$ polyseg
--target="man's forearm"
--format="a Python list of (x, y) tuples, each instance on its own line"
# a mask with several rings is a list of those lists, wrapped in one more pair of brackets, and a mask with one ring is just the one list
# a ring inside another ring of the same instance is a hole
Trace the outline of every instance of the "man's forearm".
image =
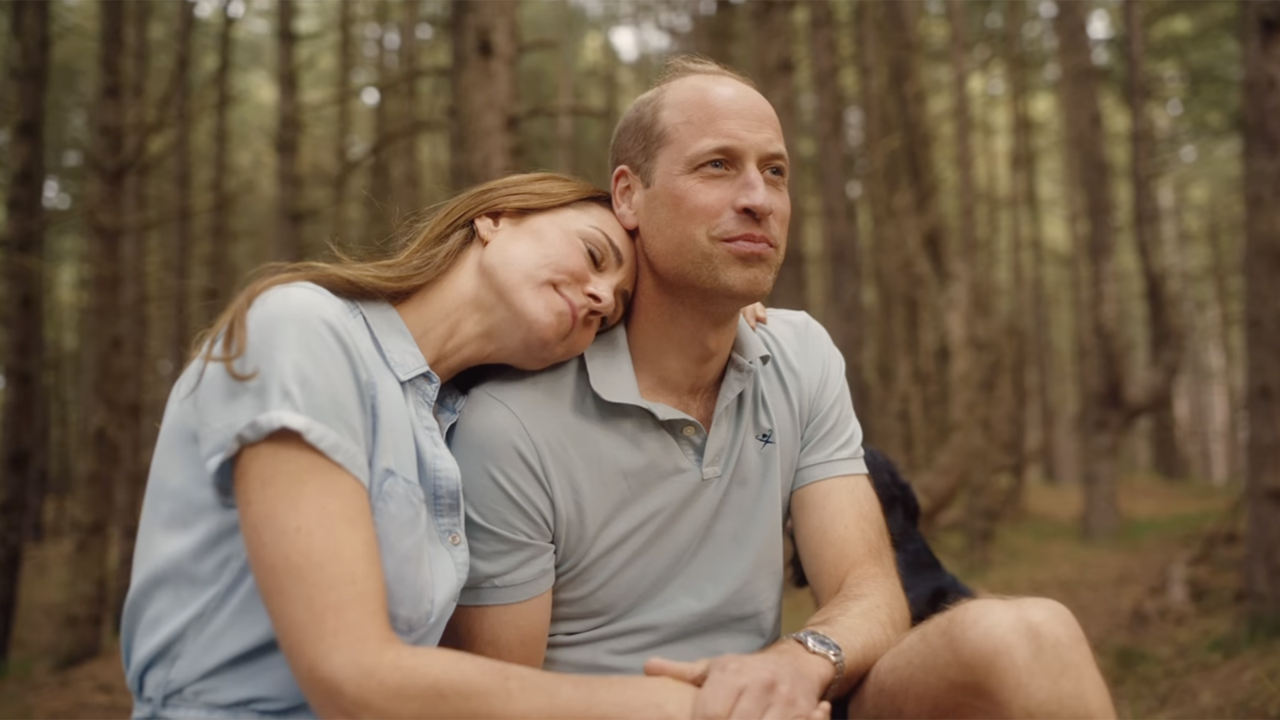
[[(839, 592), (818, 610), (805, 625), (806, 629), (816, 630), (832, 638), (841, 646), (845, 660), (844, 675), (835, 683), (834, 694), (840, 694), (846, 691), (865, 675), (879, 658), (901, 639), (910, 628), (910, 611), (898, 580), (895, 576), (891, 578), (847, 577)], [(795, 641), (786, 640), (782, 642), (798, 645)]]

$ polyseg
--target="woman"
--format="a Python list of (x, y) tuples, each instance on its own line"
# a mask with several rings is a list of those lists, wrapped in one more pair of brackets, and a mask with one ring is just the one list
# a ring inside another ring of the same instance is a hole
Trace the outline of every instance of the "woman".
[(458, 470), (443, 440), (464, 399), (447, 382), (465, 369), (493, 362), (538, 369), (582, 353), (598, 331), (619, 322), (633, 283), (635, 245), (611, 213), (608, 194), (577, 180), (547, 173), (499, 179), (468, 191), (441, 207), (392, 258), (371, 262), (302, 263), (275, 268), (241, 292), (207, 333), (197, 359), (187, 367), (170, 394), (150, 471), (121, 633), (125, 666), (137, 717), (428, 716), (438, 717), (688, 715), (695, 688), (662, 678), (594, 678), (554, 675), (436, 647), (468, 571)]

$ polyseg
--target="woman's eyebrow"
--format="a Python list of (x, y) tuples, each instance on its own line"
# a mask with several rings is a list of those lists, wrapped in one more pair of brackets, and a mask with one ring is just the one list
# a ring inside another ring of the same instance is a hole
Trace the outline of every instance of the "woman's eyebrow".
[(601, 235), (610, 247), (616, 262), (619, 267), (624, 266), (624, 259), (619, 247), (616, 243), (607, 233), (597, 226), (593, 225), (588, 226), (593, 229)]

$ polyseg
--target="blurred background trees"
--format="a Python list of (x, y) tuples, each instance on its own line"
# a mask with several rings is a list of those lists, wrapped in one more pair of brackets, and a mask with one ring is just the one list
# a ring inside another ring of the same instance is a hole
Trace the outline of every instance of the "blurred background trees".
[(262, 261), (323, 256), (331, 243), (354, 253), (377, 251), (405, 217), (468, 185), (511, 171), (551, 168), (607, 183), (607, 143), (619, 112), (651, 81), (667, 52), (698, 51), (751, 75), (779, 112), (793, 157), (791, 248), (771, 304), (806, 309), (826, 325), (844, 353), (866, 439), (896, 458), (916, 484), (928, 523), (961, 527), (970, 553), (981, 559), (1003, 523), (1018, 513), (1027, 483), (1078, 484), (1085, 492), (1080, 531), (1091, 539), (1113, 536), (1125, 523), (1116, 488), (1134, 474), (1238, 489), (1250, 522), (1247, 580), (1258, 616), (1280, 614), (1280, 280), (1280, 3), (1201, 0), (920, 0), (854, 2), (734, 0), (448, 0), (90, 2), (59, 0), (4, 5), (5, 75), (0, 84), (1, 293), (0, 616), (0, 659), (13, 631), (24, 549), (63, 542), (70, 571), (59, 613), (57, 663), (70, 664), (99, 652), (119, 615), (150, 449), (166, 396), (198, 332)]

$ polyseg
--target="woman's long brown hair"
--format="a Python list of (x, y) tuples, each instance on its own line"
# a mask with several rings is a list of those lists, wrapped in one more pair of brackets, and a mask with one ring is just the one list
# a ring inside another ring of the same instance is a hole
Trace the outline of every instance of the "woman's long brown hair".
[(265, 266), (253, 281), (239, 293), (213, 323), (196, 338), (195, 356), (204, 362), (222, 362), (231, 376), (243, 381), (252, 378), (254, 373), (239, 373), (232, 364), (246, 352), (248, 310), (256, 298), (270, 288), (287, 283), (311, 282), (343, 298), (358, 300), (377, 299), (396, 304), (447, 272), (477, 235), (473, 220), (489, 214), (538, 212), (590, 201), (611, 209), (610, 194), (576, 178), (552, 173), (532, 173), (508, 176), (473, 187), (439, 206), (435, 212), (406, 229), (401, 246), (386, 258), (364, 261), (356, 260), (341, 254), (332, 262), (277, 263)]

